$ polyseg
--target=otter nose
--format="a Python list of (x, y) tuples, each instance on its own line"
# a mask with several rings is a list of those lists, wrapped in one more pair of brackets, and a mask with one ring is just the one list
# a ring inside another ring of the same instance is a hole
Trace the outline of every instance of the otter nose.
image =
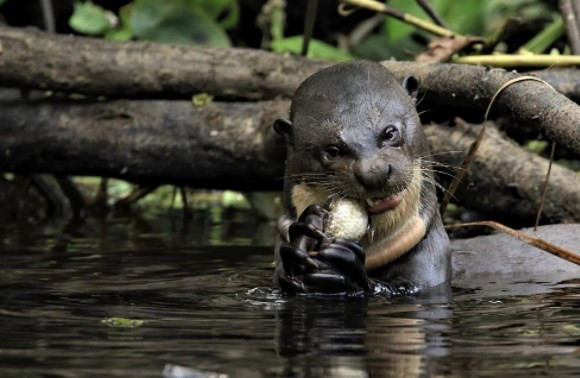
[(383, 189), (387, 183), (392, 171), (392, 166), (390, 163), (377, 159), (372, 160), (363, 160), (355, 164), (353, 171), (354, 176), (359, 183), (366, 189), (373, 190), (379, 190)]

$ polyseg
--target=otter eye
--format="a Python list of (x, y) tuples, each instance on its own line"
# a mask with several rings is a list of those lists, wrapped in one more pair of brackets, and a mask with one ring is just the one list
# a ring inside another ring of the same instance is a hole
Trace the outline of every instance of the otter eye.
[(331, 146), (327, 146), (324, 151), (326, 159), (332, 160), (336, 159), (342, 156), (343, 152), (339, 147), (332, 145)]
[(382, 132), (380, 137), (380, 141), (382, 145), (389, 144), (397, 144), (399, 141), (400, 137), (399, 130), (393, 125), (388, 125)]

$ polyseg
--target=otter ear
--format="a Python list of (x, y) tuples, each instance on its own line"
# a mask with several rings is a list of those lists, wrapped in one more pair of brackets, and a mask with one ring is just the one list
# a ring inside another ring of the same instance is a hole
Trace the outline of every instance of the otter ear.
[(292, 125), (291, 121), (284, 119), (278, 119), (274, 122), (273, 126), (274, 130), (287, 141), (289, 142), (292, 135)]
[(402, 85), (403, 87), (412, 98), (414, 100), (416, 100), (418, 92), (419, 87), (419, 83), (418, 79), (414, 76), (408, 76), (403, 79)]

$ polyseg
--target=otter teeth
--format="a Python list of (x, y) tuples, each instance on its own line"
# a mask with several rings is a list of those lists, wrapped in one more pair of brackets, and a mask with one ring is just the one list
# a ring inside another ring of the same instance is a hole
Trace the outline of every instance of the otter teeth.
[(380, 197), (368, 198), (366, 199), (366, 203), (371, 207), (375, 206), (378, 203), (389, 200), (395, 197), (395, 195), (390, 195), (392, 196), (379, 198)]

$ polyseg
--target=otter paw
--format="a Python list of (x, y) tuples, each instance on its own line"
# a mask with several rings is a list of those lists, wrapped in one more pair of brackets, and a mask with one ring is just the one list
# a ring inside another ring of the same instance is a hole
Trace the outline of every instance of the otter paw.
[(318, 269), (319, 265), (305, 250), (290, 243), (283, 242), (280, 247), (279, 253), (283, 269), (285, 273), (288, 277), (292, 277), (304, 273), (307, 268), (314, 269)]
[(315, 272), (307, 272), (305, 280), (309, 285), (316, 284), (323, 285), (326, 291), (334, 287), (336, 292), (354, 293), (363, 291), (367, 292), (370, 288), (365, 265), (365, 252), (358, 242), (344, 239), (334, 239), (330, 240), (326, 240), (321, 243), (319, 251), (313, 259), (320, 264), (320, 269)]

